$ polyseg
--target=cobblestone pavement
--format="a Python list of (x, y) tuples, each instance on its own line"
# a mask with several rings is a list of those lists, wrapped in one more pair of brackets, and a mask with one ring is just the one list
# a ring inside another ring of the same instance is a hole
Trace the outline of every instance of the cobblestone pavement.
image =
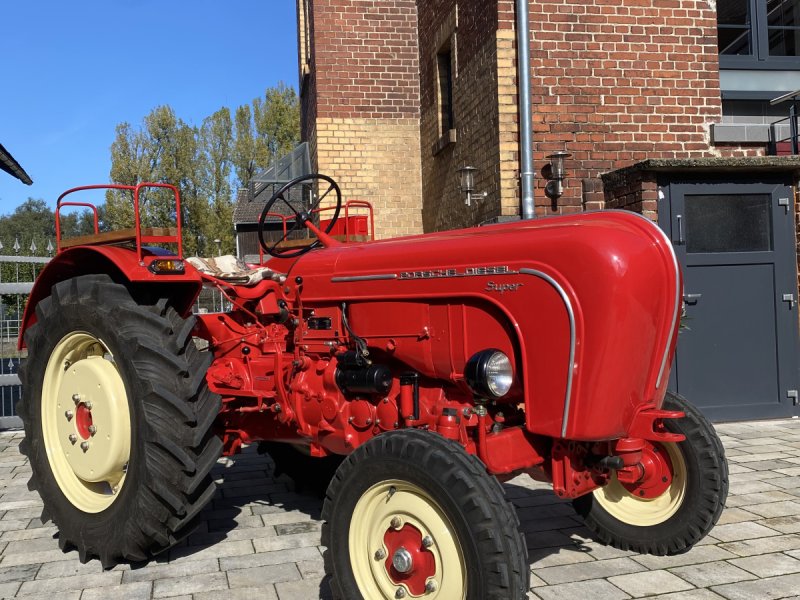
[[(299, 600), (329, 597), (319, 544), (321, 500), (295, 492), (286, 477), (273, 478), (270, 460), (250, 450), (232, 460), (221, 460), (214, 474), (224, 481), (206, 515), (206, 523), (180, 546), (140, 569), (125, 564), (104, 572), (97, 560), (81, 565), (75, 552), (61, 553), (54, 538), (55, 528), (39, 521), (41, 506), (38, 496), (26, 489), (30, 469), (18, 451), (21, 432), (0, 432), (0, 597), (38, 597), (56, 599), (142, 598)], [(531, 570), (531, 598), (599, 600), (649, 596), (673, 600), (800, 598), (800, 420), (727, 424), (718, 426), (730, 463), (731, 483), (727, 507), (712, 534), (685, 555), (654, 557), (616, 550), (593, 541), (568, 503), (558, 500), (547, 487), (522, 476), (506, 484), (507, 495), (516, 506), (529, 547)]]

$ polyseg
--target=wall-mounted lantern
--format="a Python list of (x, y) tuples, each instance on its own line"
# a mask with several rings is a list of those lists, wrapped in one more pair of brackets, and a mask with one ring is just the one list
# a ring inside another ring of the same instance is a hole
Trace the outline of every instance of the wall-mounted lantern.
[[(473, 195), (475, 191), (474, 182), (474, 175), (478, 168), (471, 166), (462, 166), (458, 171), (460, 179), (460, 191), (466, 195), (465, 202), (466, 206), (470, 206)], [(475, 194), (477, 198), (486, 198), (488, 194), (486, 191), (481, 193)]]
[(565, 164), (565, 159), (572, 157), (571, 153), (564, 151), (558, 151), (546, 157), (550, 160), (549, 174), (547, 177), (549, 181), (546, 185), (545, 192), (548, 197), (554, 200), (558, 199), (563, 193), (563, 181), (566, 176)]

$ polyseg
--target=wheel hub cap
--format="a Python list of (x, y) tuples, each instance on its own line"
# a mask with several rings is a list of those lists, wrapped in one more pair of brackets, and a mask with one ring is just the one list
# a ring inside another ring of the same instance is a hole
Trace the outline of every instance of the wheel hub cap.
[(681, 507), (686, 493), (687, 481), (687, 470), (685, 460), (678, 444), (674, 443), (648, 443), (643, 452), (642, 466), (644, 470), (642, 478), (638, 482), (631, 484), (619, 482), (615, 473), (605, 486), (593, 492), (594, 498), (610, 515), (627, 524), (643, 527), (656, 525), (670, 519)]
[(403, 546), (394, 553), (392, 561), (393, 568), (399, 572), (404, 574), (410, 572), (413, 567), (413, 560), (411, 555)]
[(388, 550), (392, 560), (386, 559), (385, 566), (390, 578), (396, 584), (405, 584), (412, 595), (424, 594), (428, 580), (435, 577), (436, 571), (436, 560), (433, 552), (423, 547), (421, 531), (412, 525), (406, 523), (401, 529), (389, 528), (384, 535), (384, 543)]
[(42, 426), (49, 461), (55, 478), (61, 490), (74, 506), (86, 512), (100, 512), (110, 505), (124, 480), (130, 455), (131, 440), (129, 407), (124, 382), (105, 344), (91, 334), (76, 332), (67, 335), (56, 345), (46, 368), (42, 393)]
[(425, 490), (407, 481), (391, 480), (376, 484), (364, 492), (354, 508), (349, 533), (350, 562), (355, 580), (364, 598), (386, 599), (411, 597), (429, 600), (457, 600), (466, 598), (466, 566), (458, 535), (445, 512)]

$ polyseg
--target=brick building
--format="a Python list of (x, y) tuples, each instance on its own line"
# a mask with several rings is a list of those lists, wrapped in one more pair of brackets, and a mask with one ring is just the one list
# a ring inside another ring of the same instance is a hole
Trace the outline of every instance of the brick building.
[[(795, 399), (799, 385), (796, 187), (800, 163), (796, 156), (774, 157), (787, 149), (789, 102), (772, 105), (769, 100), (800, 89), (800, 2), (793, 0), (540, 0), (529, 3), (535, 212), (542, 216), (605, 208), (630, 208), (656, 221), (672, 239), (684, 272), (694, 328), (682, 338), (672, 385), (717, 418), (746, 418), (799, 414)], [(369, 200), (375, 204), (377, 237), (471, 226), (520, 215), (517, 8), (519, 0), (298, 0), (303, 138), (310, 142), (312, 167), (339, 180), (345, 197)], [(561, 196), (545, 194), (553, 152), (569, 152)], [(487, 194), (465, 206), (456, 171), (466, 165), (476, 167), (476, 190)]]

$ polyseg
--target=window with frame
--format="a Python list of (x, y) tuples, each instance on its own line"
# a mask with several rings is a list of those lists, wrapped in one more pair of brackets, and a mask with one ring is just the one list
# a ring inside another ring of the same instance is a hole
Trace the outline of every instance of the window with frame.
[(717, 0), (718, 46), (720, 57), (720, 66), (724, 68), (798, 68), (798, 50), (800, 50), (800, 0)]
[(453, 82), (452, 53), (451, 49), (452, 43), (450, 38), (445, 45), (439, 49), (436, 58), (436, 67), (438, 83), (437, 95), (439, 114), (439, 130), (440, 135), (445, 135), (451, 130), (455, 128), (455, 121), (453, 109)]
[(797, 68), (797, 59), (800, 48), (800, 2), (796, 0), (717, 0), (717, 35), (721, 67), (736, 68), (786, 68), (789, 62)]

